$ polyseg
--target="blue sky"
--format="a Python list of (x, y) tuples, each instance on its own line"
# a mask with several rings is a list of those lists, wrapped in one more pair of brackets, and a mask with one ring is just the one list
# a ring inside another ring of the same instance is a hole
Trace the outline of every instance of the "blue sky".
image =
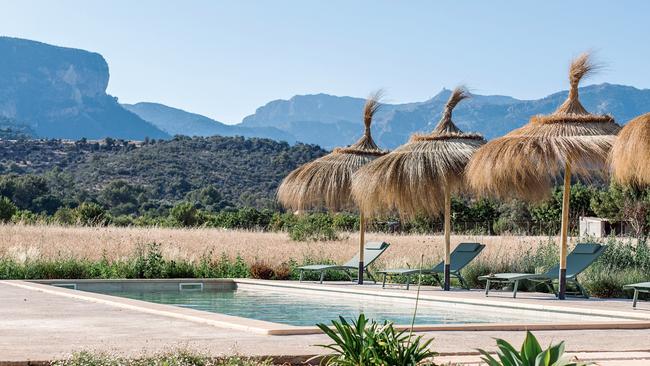
[(363, 97), (376, 88), (386, 88), (388, 102), (425, 101), (443, 88), (465, 83), (476, 93), (509, 95), (519, 98), (538, 98), (567, 87), (566, 72), (570, 58), (590, 48), (607, 67), (587, 83), (610, 82), (650, 88), (650, 29), (647, 25), (650, 1), (546, 1), (542, 2), (510, 1), (297, 1), (238, 1), (60, 0), (56, 1), (0, 0), (0, 34), (99, 52), (108, 60), (111, 74), (108, 92), (124, 102), (155, 101), (203, 114), (227, 123), (236, 123), (270, 100), (318, 92)]

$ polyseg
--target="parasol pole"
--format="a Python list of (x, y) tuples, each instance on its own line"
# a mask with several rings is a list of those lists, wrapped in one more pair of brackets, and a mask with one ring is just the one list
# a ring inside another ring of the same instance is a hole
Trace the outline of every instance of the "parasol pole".
[(558, 298), (561, 300), (565, 300), (566, 286), (567, 249), (567, 243), (569, 219), (569, 206), (570, 200), (571, 178), (571, 167), (568, 161), (565, 165), (563, 194), (562, 209), (561, 236), (559, 280)]
[(359, 256), (358, 279), (358, 284), (363, 285), (364, 267), (365, 242), (365, 217), (363, 212), (360, 212), (360, 224), (359, 247)]
[(450, 267), (451, 263), (450, 250), (451, 217), (451, 194), (448, 185), (445, 190), (445, 201), (444, 224), (445, 252), (444, 267), (444, 278), (443, 291), (450, 291)]

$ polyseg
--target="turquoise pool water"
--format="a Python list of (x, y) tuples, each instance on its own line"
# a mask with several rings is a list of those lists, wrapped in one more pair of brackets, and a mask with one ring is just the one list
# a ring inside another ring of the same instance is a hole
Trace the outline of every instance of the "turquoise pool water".
[[(360, 312), (368, 317), (379, 321), (389, 320), (397, 324), (411, 324), (414, 305), (413, 301), (403, 302), (387, 301), (375, 296), (371, 297), (344, 296), (313, 291), (309, 294), (256, 288), (240, 288), (236, 290), (220, 291), (131, 291), (127, 292), (97, 291), (106, 294), (151, 302), (272, 322), (298, 326), (312, 326), (318, 323), (327, 323), (341, 316), (349, 319), (356, 318)], [(507, 323), (535, 323), (556, 322), (564, 320), (580, 320), (580, 316), (542, 312), (524, 313), (491, 307), (467, 310), (442, 303), (425, 302), (420, 302), (415, 324)]]

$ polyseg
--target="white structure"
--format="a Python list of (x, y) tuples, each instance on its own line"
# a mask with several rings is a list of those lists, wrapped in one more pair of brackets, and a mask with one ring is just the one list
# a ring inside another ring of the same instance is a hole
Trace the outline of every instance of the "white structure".
[(595, 217), (580, 217), (579, 222), (579, 231), (580, 236), (601, 237), (606, 237), (612, 235), (620, 235), (628, 232), (628, 225), (624, 222), (612, 222), (606, 219)]

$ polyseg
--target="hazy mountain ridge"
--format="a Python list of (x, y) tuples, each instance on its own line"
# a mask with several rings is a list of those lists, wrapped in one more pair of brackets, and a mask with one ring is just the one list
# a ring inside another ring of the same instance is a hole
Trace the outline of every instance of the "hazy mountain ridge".
[[(328, 149), (351, 144), (359, 138), (363, 131), (362, 112), (365, 99), (324, 94), (297, 95), (287, 100), (274, 100), (256, 109), (255, 113), (244, 118), (240, 124), (228, 125), (198, 114), (156, 103), (119, 104), (116, 98), (105, 93), (109, 78), (109, 67), (101, 54), (75, 49), (53, 46), (33, 41), (4, 37), (0, 37), (0, 116), (12, 121), (13, 127), (1, 127), (6, 131), (4, 139), (15, 135), (13, 130), (19, 130), (17, 136), (78, 139), (82, 137), (93, 139), (110, 137), (134, 140), (168, 138), (173, 135), (206, 136), (218, 135), (268, 138), (291, 143), (300, 142), (318, 145)], [(501, 95), (476, 95), (460, 104), (454, 112), (454, 120), (463, 130), (483, 133), (488, 139), (502, 135), (526, 123), (531, 116), (553, 112), (566, 99), (567, 91), (563, 91), (535, 100), (523, 100)], [(451, 90), (444, 89), (428, 100), (401, 104), (385, 104), (376, 115), (372, 128), (375, 139), (380, 146), (390, 149), (405, 143), (413, 133), (431, 131), (438, 121)], [(606, 83), (580, 88), (581, 100), (590, 112), (612, 114), (621, 125), (632, 118), (650, 110), (650, 90)]]
[[(320, 145), (327, 148), (353, 143), (362, 133), (362, 111), (364, 100), (360, 98), (336, 97), (330, 95), (319, 94), (293, 97), (289, 100), (277, 100), (257, 109), (255, 114), (244, 118), (242, 125), (273, 126), (280, 128), (295, 136), (297, 140)], [(454, 112), (454, 120), (462, 130), (482, 133), (489, 139), (502, 135), (525, 124), (532, 115), (551, 113), (566, 99), (568, 91), (562, 91), (537, 100), (521, 100), (507, 96), (495, 95), (475, 95), (457, 106)], [(385, 104), (376, 117), (372, 127), (376, 141), (385, 148), (393, 148), (405, 142), (415, 132), (426, 132), (432, 130), (438, 122), (451, 91), (444, 89), (425, 102), (402, 104)], [(581, 99), (585, 107), (593, 113), (612, 114), (621, 125), (633, 118), (650, 110), (650, 90), (605, 83), (580, 88)], [(315, 109), (309, 119), (304, 117), (310, 115), (309, 108)], [(340, 98), (341, 108), (337, 108), (337, 98)], [(323, 110), (326, 105), (330, 110)]]
[(291, 135), (275, 127), (244, 127), (240, 125), (228, 125), (205, 116), (189, 112), (157, 103), (144, 102), (133, 104), (122, 104), (123, 107), (156, 126), (170, 135), (203, 136), (211, 136), (215, 135), (226, 136), (235, 136), (269, 138), (271, 139), (285, 141), (292, 143), (296, 142), (295, 138)]

